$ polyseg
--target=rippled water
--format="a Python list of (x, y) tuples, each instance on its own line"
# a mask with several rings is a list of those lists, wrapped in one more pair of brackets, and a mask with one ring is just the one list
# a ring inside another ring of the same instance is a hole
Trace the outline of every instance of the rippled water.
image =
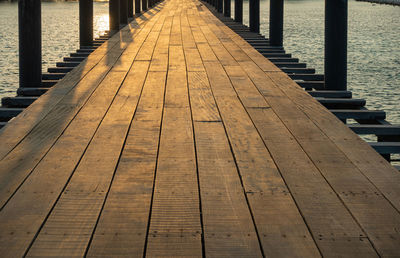
[[(63, 57), (76, 50), (79, 46), (79, 14), (78, 3), (74, 2), (55, 2), (53, 3), (47, 2), (42, 4), (42, 44), (43, 66), (43, 71), (46, 71), (48, 67), (54, 67), (55, 63), (61, 61)], [(0, 98), (6, 96), (14, 96), (18, 85), (18, 12), (16, 3), (12, 3), (0, 2)], [(108, 29), (108, 4), (102, 3), (94, 3), (94, 34), (96, 36)]]
[[(349, 12), (348, 81), (349, 89), (353, 91), (355, 97), (362, 97), (367, 99), (368, 107), (372, 109), (385, 109), (388, 113), (388, 120), (400, 124), (400, 7), (395, 6), (371, 4), (363, 2), (349, 1)], [(322, 74), (323, 70), (324, 0), (285, 0), (285, 18), (284, 43), (285, 49)], [(64, 56), (78, 48), (78, 4), (73, 2), (42, 3), (43, 37), (43, 69), (52, 66)], [(18, 84), (17, 31), (17, 4), (0, 3), (0, 97), (14, 95)], [(107, 29), (108, 4), (103, 3), (95, 3), (95, 35)], [(263, 34), (268, 35), (268, 24), (269, 0), (261, 0), (261, 17), (262, 23), (261, 30)], [(248, 1), (244, 2), (244, 12), (248, 14)], [(244, 19), (247, 24), (249, 17), (245, 15)]]
[[(400, 123), (400, 6), (381, 5), (363, 2), (349, 1), (348, 59), (348, 87), (353, 93), (353, 97), (367, 98), (367, 108), (372, 109), (383, 109), (388, 111), (388, 120), (394, 123)], [(324, 0), (285, 0), (284, 39), (284, 45), (287, 52), (293, 54), (311, 67), (316, 68), (318, 73), (323, 73), (324, 27)], [(261, 0), (261, 33), (268, 36), (269, 1)], [(248, 1), (244, 3), (244, 13), (248, 14)], [(244, 22), (248, 25), (248, 16), (244, 15)]]

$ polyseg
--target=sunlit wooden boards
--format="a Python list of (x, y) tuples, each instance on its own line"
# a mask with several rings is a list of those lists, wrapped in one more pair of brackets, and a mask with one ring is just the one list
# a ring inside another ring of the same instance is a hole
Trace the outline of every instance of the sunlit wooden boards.
[(356, 257), (399, 256), (400, 206), (400, 175), (367, 145), (317, 102), (310, 97), (288, 77), (216, 18), (197, 0), (168, 0), (141, 16), (91, 55), (86, 62), (72, 71), (70, 75), (37, 101), (2, 131), (0, 153), (0, 255), (6, 257), (30, 256), (107, 257), (119, 256), (136, 257)]

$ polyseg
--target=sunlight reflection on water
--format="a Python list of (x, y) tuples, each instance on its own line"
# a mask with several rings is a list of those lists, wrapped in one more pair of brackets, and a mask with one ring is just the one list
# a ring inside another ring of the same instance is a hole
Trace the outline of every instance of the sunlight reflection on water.
[[(79, 7), (77, 2), (42, 2), (42, 39), (43, 71), (47, 71), (47, 68), (54, 67), (56, 62), (62, 61), (63, 57), (76, 50), (79, 46)], [(14, 96), (18, 86), (18, 22), (17, 3), (0, 2), (0, 97), (10, 96)], [(108, 3), (94, 2), (94, 36), (97, 37), (106, 30), (108, 30)]]
[[(388, 120), (394, 123), (400, 123), (400, 28), (399, 24), (400, 18), (400, 6), (381, 5), (349, 0), (348, 59), (348, 88), (353, 91), (354, 98), (366, 98), (368, 109), (384, 109), (387, 113)], [(324, 43), (324, 0), (285, 0), (284, 45), (287, 52), (307, 63), (309, 67), (316, 68), (318, 73), (323, 73)], [(261, 0), (261, 33), (268, 36), (269, 1)], [(244, 22), (248, 25), (248, 0), (244, 0)], [(234, 4), (233, 0), (232, 9)]]

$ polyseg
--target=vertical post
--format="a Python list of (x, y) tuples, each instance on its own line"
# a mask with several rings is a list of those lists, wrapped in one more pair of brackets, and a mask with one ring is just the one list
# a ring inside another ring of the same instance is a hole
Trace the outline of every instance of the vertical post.
[(283, 44), (283, 33), (284, 11), (284, 0), (270, 0), (270, 20), (269, 24), (270, 28), (269, 29), (269, 41), (271, 46), (282, 46)]
[(128, 0), (127, 13), (128, 11), (127, 15), (128, 19), (134, 18), (133, 17), (133, 11), (134, 13), (133, 8), (133, 1), (135, 0)]
[(224, 16), (227, 17), (231, 17), (231, 0), (224, 0)]
[(93, 43), (93, 0), (80, 0), (79, 3), (79, 21), (80, 25), (79, 29), (80, 33), (80, 46), (91, 46)]
[(223, 11), (223, 0), (217, 0), (217, 11), (220, 13), (224, 12)]
[(120, 24), (124, 25), (128, 24), (128, 0), (120, 0)]
[(147, 6), (147, 0), (142, 0), (142, 10), (145, 11), (148, 9)]
[(37, 87), (41, 85), (42, 75), (42, 65), (41, 42), (41, 0), (18, 0), (19, 40), (19, 83), (20, 87)]
[(260, 29), (260, 0), (249, 0), (249, 15), (250, 31), (259, 33)]
[(141, 11), (140, 0), (135, 0), (135, 13), (136, 15), (140, 14)]
[(234, 18), (236, 22), (240, 22), (241, 24), (243, 21), (243, 0), (235, 0), (234, 10), (235, 14), (235, 16)]
[(325, 60), (324, 64), (325, 76), (325, 88), (328, 90), (347, 90), (347, 35), (348, 5), (348, 0), (325, 0)]
[(109, 3), (109, 13), (110, 33), (113, 34), (119, 31), (120, 27), (120, 0), (110, 0)]

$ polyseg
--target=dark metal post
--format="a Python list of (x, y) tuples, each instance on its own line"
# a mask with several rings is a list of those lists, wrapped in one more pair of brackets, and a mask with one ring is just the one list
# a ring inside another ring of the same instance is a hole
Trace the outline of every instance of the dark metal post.
[(80, 0), (79, 3), (79, 19), (80, 25), (79, 29), (80, 33), (80, 46), (91, 46), (93, 43), (93, 0)]
[(238, 22), (242, 23), (243, 21), (243, 0), (235, 0), (235, 7), (234, 5), (235, 16), (234, 18), (236, 22)]
[(347, 90), (347, 42), (348, 0), (325, 0), (325, 62), (324, 66), (325, 70), (325, 88), (328, 90)]
[(145, 11), (147, 10), (147, 0), (142, 0), (142, 10)]
[(224, 0), (224, 16), (229, 17), (231, 17), (231, 0)]
[(41, 0), (18, 0), (18, 7), (19, 29), (19, 81), (20, 87), (37, 87), (41, 85), (42, 73), (41, 35)]
[(128, 24), (128, 0), (120, 0), (120, 24), (124, 25)]
[(109, 3), (109, 16), (110, 30), (111, 34), (113, 34), (120, 30), (120, 25), (120, 0), (110, 0)]
[(138, 13), (139, 15), (141, 11), (140, 0), (135, 0), (135, 12), (136, 16)]
[(133, 18), (133, 1), (135, 0), (128, 0), (128, 5), (127, 9), (128, 15), (127, 13), (128, 19)]
[(282, 46), (283, 44), (283, 32), (284, 10), (284, 0), (270, 0), (270, 8), (269, 37), (270, 45), (275, 46)]
[(223, 0), (217, 0), (217, 7), (218, 5), (217, 11), (220, 13), (224, 12), (223, 11)]
[(260, 31), (260, 0), (249, 0), (249, 15), (250, 31), (259, 33), (258, 32)]

